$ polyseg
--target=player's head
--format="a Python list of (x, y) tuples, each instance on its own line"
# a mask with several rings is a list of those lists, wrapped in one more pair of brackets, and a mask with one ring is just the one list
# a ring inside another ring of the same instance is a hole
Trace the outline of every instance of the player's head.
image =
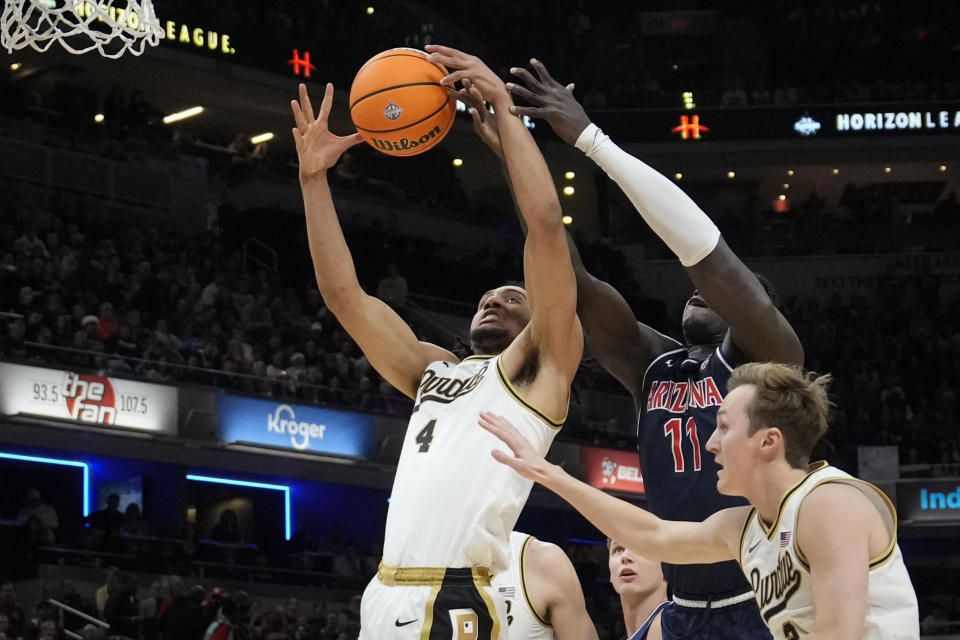
[(728, 495), (744, 495), (748, 489), (750, 474), (760, 465), (784, 459), (792, 468), (806, 469), (814, 446), (827, 430), (827, 419), (830, 404), (827, 391), (830, 375), (816, 376), (795, 366), (776, 363), (751, 363), (736, 367), (728, 383), (728, 392), (718, 413), (717, 427), (707, 444), (707, 449), (713, 453), (722, 468), (718, 475), (718, 491)]
[[(729, 323), (712, 308), (700, 294), (698, 290), (695, 290), (685, 304), (682, 316), (682, 327), (685, 343), (689, 345), (719, 344), (722, 340), (729, 327)], [(754, 275), (774, 305), (779, 307), (779, 296), (769, 279), (754, 271)]]
[(471, 347), (474, 354), (492, 355), (501, 353), (528, 324), (530, 319), (530, 311), (526, 291), (521, 283), (511, 282), (487, 291), (481, 298), (470, 326), (470, 337)]
[(665, 597), (666, 587), (660, 563), (652, 561), (629, 550), (615, 540), (607, 539), (608, 563), (611, 584), (616, 592), (623, 598), (635, 597), (641, 600), (652, 592), (662, 589)]

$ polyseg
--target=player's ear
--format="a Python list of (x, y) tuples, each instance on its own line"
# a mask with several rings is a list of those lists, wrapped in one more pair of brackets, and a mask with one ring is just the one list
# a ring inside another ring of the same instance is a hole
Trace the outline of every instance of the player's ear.
[(762, 460), (766, 462), (770, 462), (774, 460), (783, 453), (785, 443), (782, 431), (777, 426), (763, 428), (760, 434), (759, 450)]

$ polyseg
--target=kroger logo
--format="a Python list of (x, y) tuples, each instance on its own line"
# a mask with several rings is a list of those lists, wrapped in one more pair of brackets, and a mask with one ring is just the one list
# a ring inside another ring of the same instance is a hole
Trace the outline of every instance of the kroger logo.
[(284, 404), (276, 407), (272, 415), (267, 415), (268, 433), (289, 434), (291, 445), (298, 450), (308, 449), (312, 438), (322, 439), (326, 429), (326, 425), (297, 420), (293, 408), (288, 405)]

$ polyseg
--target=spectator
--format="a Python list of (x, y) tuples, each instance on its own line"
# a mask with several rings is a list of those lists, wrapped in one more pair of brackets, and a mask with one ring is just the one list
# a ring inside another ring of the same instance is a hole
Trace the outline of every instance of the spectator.
[(127, 507), (123, 516), (122, 529), (124, 533), (133, 535), (146, 536), (150, 534), (150, 529), (148, 524), (142, 515), (139, 505), (132, 501)]
[(135, 638), (139, 637), (140, 607), (136, 596), (137, 586), (136, 576), (130, 573), (123, 573), (118, 576), (115, 588), (111, 590), (106, 603), (103, 614), (105, 620), (110, 626), (110, 635), (115, 634)]
[(87, 517), (87, 521), (92, 528), (109, 534), (121, 531), (123, 519), (123, 513), (119, 510), (120, 498), (118, 494), (113, 493), (108, 496), (107, 501), (107, 505), (102, 509), (95, 511)]
[(242, 543), (243, 538), (236, 512), (232, 509), (225, 509), (221, 514), (219, 521), (214, 527), (211, 533), (212, 539), (218, 542), (233, 544), (237, 544)]
[(109, 598), (110, 592), (116, 588), (119, 570), (116, 566), (111, 566), (104, 570), (104, 584), (97, 588), (95, 592), (95, 606), (101, 618), (103, 618), (107, 602)]
[(239, 623), (239, 612), (236, 604), (232, 599), (225, 597), (220, 602), (215, 621), (210, 624), (204, 635), (203, 640), (234, 640), (235, 633), (233, 632)]
[(59, 522), (56, 510), (51, 506), (42, 501), (40, 491), (35, 488), (31, 488), (26, 493), (26, 499), (25, 506), (19, 511), (18, 518), (21, 522), (25, 522), (31, 515), (35, 515), (39, 520), (42, 527), (53, 534), (59, 526)]
[(13, 640), (13, 636), (9, 635), (10, 623), (8, 616), (4, 613), (0, 613), (0, 640)]
[(0, 613), (6, 617), (8, 626), (7, 634), (12, 638), (18, 638), (22, 636), (26, 620), (25, 610), (17, 601), (13, 582), (9, 580), (3, 580), (0, 584)]

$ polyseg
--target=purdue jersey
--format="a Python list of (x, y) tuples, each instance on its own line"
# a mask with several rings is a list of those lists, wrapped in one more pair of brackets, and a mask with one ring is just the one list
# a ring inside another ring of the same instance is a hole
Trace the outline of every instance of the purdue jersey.
[(509, 450), (498, 438), (478, 425), (480, 411), (491, 411), (509, 419), (541, 455), (545, 455), (563, 420), (552, 420), (531, 406), (515, 391), (501, 369), (500, 357), (474, 356), (457, 363), (439, 361), (431, 363), (424, 372), (403, 444), (388, 509), (382, 562), (395, 567), (488, 567), (495, 576), (509, 567), (509, 535), (534, 484), (490, 456), (493, 449)]
[(508, 627), (510, 640), (553, 640), (554, 636), (552, 628), (533, 607), (527, 591), (524, 554), (530, 541), (535, 540), (532, 536), (514, 531), (510, 535), (510, 564), (507, 570), (496, 575), (491, 582), (497, 594), (506, 602)]
[(811, 472), (785, 495), (781, 502), (777, 520), (769, 528), (761, 521), (755, 509), (751, 510), (745, 523), (740, 546), (740, 564), (753, 588), (763, 617), (776, 639), (797, 640), (812, 631), (814, 625), (813, 596), (809, 565), (796, 540), (796, 528), (799, 511), (805, 497), (819, 485), (830, 482), (840, 482), (860, 489), (881, 513), (891, 537), (890, 546), (881, 554), (870, 561), (867, 612), (862, 640), (903, 640), (919, 638), (919, 616), (916, 596), (896, 541), (896, 513), (888, 498), (874, 486), (822, 462), (811, 467)]

